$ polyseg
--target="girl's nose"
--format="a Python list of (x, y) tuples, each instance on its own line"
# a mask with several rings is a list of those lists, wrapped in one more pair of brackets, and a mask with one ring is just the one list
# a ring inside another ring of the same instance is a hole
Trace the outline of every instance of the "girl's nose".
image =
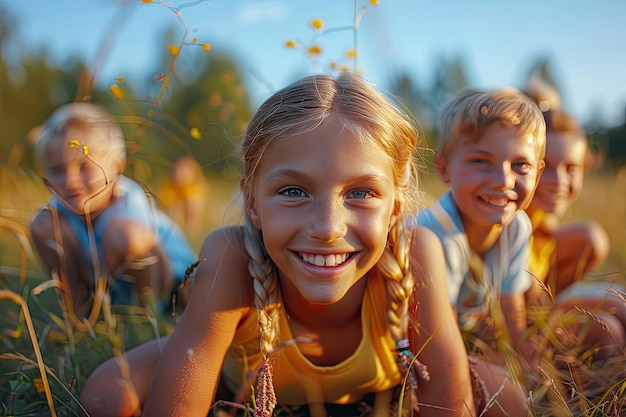
[(312, 215), (310, 219), (310, 234), (313, 238), (325, 241), (332, 241), (345, 236), (347, 229), (346, 223), (347, 217), (347, 211), (341, 199), (325, 199), (319, 199), (314, 203), (314, 207)]

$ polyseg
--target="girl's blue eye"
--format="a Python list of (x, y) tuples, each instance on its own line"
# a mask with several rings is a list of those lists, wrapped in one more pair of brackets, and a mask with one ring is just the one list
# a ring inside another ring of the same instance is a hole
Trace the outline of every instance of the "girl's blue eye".
[(351, 191), (350, 196), (353, 198), (360, 199), (364, 199), (369, 198), (372, 196), (372, 192), (368, 190), (356, 190), (352, 192)]
[(286, 187), (279, 190), (279, 194), (289, 197), (291, 197), (298, 198), (305, 197), (308, 195), (301, 188), (295, 187)]

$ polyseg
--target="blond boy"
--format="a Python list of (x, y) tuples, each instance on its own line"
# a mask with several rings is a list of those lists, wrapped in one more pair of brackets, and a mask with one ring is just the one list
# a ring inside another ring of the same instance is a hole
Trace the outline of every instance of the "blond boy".
[(545, 123), (538, 107), (522, 93), (511, 88), (492, 91), (470, 90), (459, 93), (444, 109), (435, 161), (438, 175), (450, 188), (432, 207), (419, 213), (417, 223), (433, 230), (442, 242), (446, 258), (450, 301), (457, 311), (460, 329), (481, 337), (489, 336), (496, 328), (530, 363), (535, 361), (535, 349), (524, 335), (527, 325), (524, 294), (531, 285), (531, 277), (525, 269), (529, 251), (531, 224), (524, 210), (530, 203), (544, 166), (543, 158), (545, 150)]

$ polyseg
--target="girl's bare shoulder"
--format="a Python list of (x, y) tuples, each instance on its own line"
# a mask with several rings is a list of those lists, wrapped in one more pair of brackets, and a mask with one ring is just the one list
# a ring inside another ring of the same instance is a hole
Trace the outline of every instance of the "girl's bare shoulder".
[(417, 281), (423, 284), (432, 283), (437, 283), (446, 275), (445, 264), (445, 259), (441, 242), (435, 233), (426, 227), (416, 225), (411, 227), (412, 236), (410, 250), (410, 256), (411, 268)]
[(193, 284), (191, 297), (202, 297), (205, 301), (217, 302), (225, 308), (233, 308), (251, 306), (253, 302), (253, 280), (248, 272), (248, 263), (249, 259), (244, 244), (244, 229), (240, 226), (229, 226), (215, 230), (207, 236), (199, 253), (197, 269), (193, 278)]
[(431, 254), (431, 252), (438, 253), (441, 249), (441, 243), (438, 237), (433, 231), (426, 227), (418, 225), (413, 225), (411, 228), (411, 251), (415, 254), (419, 255), (424, 254)]

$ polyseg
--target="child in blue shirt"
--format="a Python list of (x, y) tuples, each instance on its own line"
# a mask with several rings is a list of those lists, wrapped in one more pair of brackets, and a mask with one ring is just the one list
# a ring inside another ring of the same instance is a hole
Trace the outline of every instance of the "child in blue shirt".
[[(435, 160), (438, 175), (450, 188), (431, 208), (421, 211), (417, 217), (417, 223), (434, 231), (441, 241), (446, 257), (449, 299), (457, 314), (459, 325), (463, 331), (477, 339), (488, 337), (487, 343), (480, 346), (488, 363), (504, 365), (504, 359), (496, 349), (485, 349), (492, 340), (506, 341), (531, 364), (537, 363), (537, 353), (533, 338), (525, 335), (527, 328), (525, 293), (531, 285), (531, 277), (525, 269), (529, 251), (529, 241), (532, 230), (530, 220), (523, 210), (530, 204), (544, 166), (545, 138), (545, 123), (538, 107), (521, 92), (510, 87), (494, 91), (466, 90), (457, 95), (444, 109)], [(506, 401), (506, 395), (500, 395), (497, 401)], [(487, 387), (490, 392), (496, 387)], [(507, 372), (501, 369), (493, 372)]]
[(151, 292), (158, 299), (168, 299), (176, 281), (182, 280), (186, 270), (196, 259), (195, 253), (178, 227), (163, 213), (156, 209), (143, 188), (134, 181), (122, 175), (126, 164), (125, 142), (121, 129), (106, 111), (91, 103), (72, 103), (61, 107), (52, 114), (44, 124), (36, 145), (36, 154), (43, 172), (44, 182), (54, 194), (47, 204), (34, 215), (30, 226), (33, 242), (44, 264), (62, 283), (62, 290), (71, 309), (79, 316), (87, 313), (91, 307), (97, 282), (109, 284), (112, 304), (141, 304), (141, 296)]

